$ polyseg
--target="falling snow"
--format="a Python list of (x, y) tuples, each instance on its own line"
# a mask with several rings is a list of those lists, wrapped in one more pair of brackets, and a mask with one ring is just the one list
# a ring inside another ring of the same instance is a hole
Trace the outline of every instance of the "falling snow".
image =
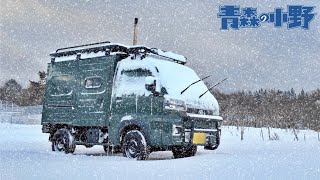
[[(171, 151), (151, 153), (149, 160), (145, 161), (138, 161), (122, 157), (122, 154), (107, 155), (101, 146), (97, 146), (87, 149), (83, 146), (77, 146), (75, 153), (73, 155), (64, 153), (52, 152), (50, 142), (47, 141), (48, 135), (41, 133), (41, 125), (22, 125), (0, 124), (0, 135), (5, 138), (0, 138), (0, 179), (93, 179), (185, 179), (280, 179), (291, 177), (294, 179), (319, 179), (320, 175), (320, 169), (319, 164), (320, 158), (319, 154), (320, 148), (316, 132), (304, 130), (299, 132), (300, 141), (294, 141), (294, 136), (290, 130), (272, 129), (271, 132), (278, 134), (280, 139), (276, 141), (263, 140), (261, 136), (261, 130), (267, 136), (267, 129), (246, 128), (244, 134), (245, 134), (244, 141), (240, 141), (240, 131), (235, 127), (224, 127), (222, 130), (222, 144), (217, 150), (213, 151), (204, 150), (200, 145), (198, 152), (194, 157), (179, 159), (174, 159)], [(9, 137), (8, 134), (15, 134)]]
[[(312, 0), (277, 0), (265, 1), (245, 0), (241, 1), (231, 0), (227, 2), (222, 0), (210, 1), (193, 1), (147, 0), (143, 1), (91, 0), (70, 1), (60, 0), (53, 1), (29, 0), (20, 1), (14, 0), (0, 1), (0, 87), (10, 79), (14, 79), (25, 88), (30, 84), (29, 80), (38, 81), (38, 71), (46, 71), (50, 59), (49, 54), (59, 48), (103, 41), (132, 45), (133, 21), (135, 17), (139, 18), (138, 31), (138, 44), (168, 50), (168, 52), (158, 51), (159, 54), (166, 54), (182, 61), (187, 57), (187, 66), (193, 69), (185, 74), (179, 74), (180, 65), (176, 64), (174, 70), (158, 65), (159, 70), (167, 72), (161, 79), (163, 85), (174, 84), (182, 88), (168, 89), (169, 93), (177, 97), (183, 88), (200, 77), (212, 76), (204, 81), (211, 86), (223, 78), (229, 78), (217, 88), (224, 93), (239, 91), (255, 91), (259, 89), (304, 90), (308, 93), (320, 88), (320, 10), (320, 2)], [(41, 133), (41, 125), (23, 125), (0, 123), (0, 179), (152, 179), (289, 179), (320, 179), (320, 148), (319, 133), (311, 130), (298, 130), (298, 135), (290, 129), (271, 129), (272, 135), (277, 135), (280, 140), (268, 140), (266, 128), (251, 128), (241, 127), (241, 132), (235, 127), (222, 127), (221, 145), (216, 151), (208, 151), (199, 146), (196, 156), (188, 158), (174, 159), (170, 151), (152, 153), (148, 161), (137, 161), (123, 157), (122, 154), (106, 154), (100, 145), (89, 149), (79, 145), (73, 155), (53, 152), (47, 134)], [(315, 6), (316, 18), (311, 22), (309, 30), (276, 28), (270, 23), (256, 29), (245, 29), (230, 31), (220, 31), (220, 20), (217, 16), (219, 6), (227, 4), (241, 5), (255, 7), (261, 12), (270, 12), (279, 7), (285, 8), (289, 5), (298, 5)], [(182, 99), (188, 101), (207, 89), (202, 81), (186, 91)], [(209, 106), (218, 107), (216, 99), (208, 92), (200, 101), (210, 102)], [(40, 119), (40, 114), (32, 115), (27, 114), (19, 123)], [(2, 98), (0, 119), (9, 119), (9, 114), (3, 110)], [(56, 61), (74, 60), (76, 56), (56, 57)], [(103, 53), (82, 54), (84, 58), (102, 56)], [(229, 107), (222, 116), (234, 115)], [(190, 78), (171, 78), (170, 73)], [(230, 103), (229, 99), (220, 104), (227, 108)], [(319, 121), (318, 113), (313, 112), (315, 122)], [(130, 120), (135, 116), (126, 116), (121, 120)], [(13, 106), (12, 102), (11, 119), (5, 122), (12, 122)], [(320, 100), (314, 100), (318, 106)], [(244, 140), (239, 140), (242, 133)], [(144, 79), (139, 83), (144, 84)], [(40, 100), (34, 104), (40, 104)]]
[(316, 6), (314, 11), (317, 15), (310, 25), (310, 30), (278, 28), (274, 28), (272, 24), (256, 29), (242, 29), (238, 31), (220, 31), (220, 20), (217, 16), (219, 6), (227, 3), (221, 0), (215, 1), (163, 1), (149, 0), (136, 2), (128, 1), (99, 0), (95, 1), (66, 1), (62, 0), (50, 1), (27, 0), (23, 1), (6, 0), (1, 2), (0, 11), (0, 37), (1, 41), (0, 52), (0, 84), (11, 78), (17, 79), (25, 88), (30, 80), (36, 80), (38, 70), (46, 70), (46, 64), (50, 59), (48, 54), (58, 48), (102, 41), (110, 41), (115, 43), (132, 44), (133, 22), (135, 17), (139, 17), (138, 32), (138, 44), (177, 52), (188, 58), (187, 66), (191, 67), (202, 77), (212, 74), (214, 76), (206, 81), (211, 84), (228, 77), (227, 81), (218, 88), (225, 91), (246, 90), (256, 90), (260, 88), (288, 90), (292, 88), (299, 90), (303, 89), (307, 91), (319, 88), (320, 70), (320, 28), (319, 13), (320, 2), (308, 0), (256, 1), (252, 0), (238, 1), (229, 1), (228, 4), (236, 4), (257, 7), (259, 12), (271, 12), (277, 7), (285, 7), (289, 4)]

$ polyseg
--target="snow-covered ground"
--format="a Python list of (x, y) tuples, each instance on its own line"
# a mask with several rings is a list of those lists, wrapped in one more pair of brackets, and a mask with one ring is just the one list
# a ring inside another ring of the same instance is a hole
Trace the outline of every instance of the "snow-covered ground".
[(48, 141), (48, 134), (41, 134), (41, 125), (16, 125), (0, 123), (0, 180), (15, 179), (132, 179), (226, 179), (320, 179), (320, 141), (317, 140), (317, 133), (313, 131), (299, 131), (299, 141), (295, 141), (292, 132), (278, 129), (271, 129), (272, 133), (276, 132), (279, 136), (280, 140), (276, 141), (269, 141), (267, 137), (267, 130), (263, 129), (265, 141), (260, 134), (262, 129), (246, 128), (244, 135), (244, 141), (240, 141), (240, 132), (234, 127), (224, 127), (222, 133), (222, 145), (215, 151), (208, 151), (200, 147), (195, 157), (180, 159), (173, 159), (171, 152), (162, 152), (152, 153), (150, 159), (146, 161), (137, 161), (125, 158), (120, 154), (109, 156), (108, 157), (101, 146), (97, 146), (87, 149), (78, 145), (74, 155), (54, 152), (51, 151), (50, 143)]

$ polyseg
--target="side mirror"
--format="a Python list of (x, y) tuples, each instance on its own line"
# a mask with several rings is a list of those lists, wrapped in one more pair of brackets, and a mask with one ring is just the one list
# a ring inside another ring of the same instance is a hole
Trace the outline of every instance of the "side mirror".
[(158, 78), (151, 76), (147, 76), (145, 79), (145, 86), (146, 90), (150, 91), (154, 94), (159, 94), (161, 91), (161, 86), (159, 81)]

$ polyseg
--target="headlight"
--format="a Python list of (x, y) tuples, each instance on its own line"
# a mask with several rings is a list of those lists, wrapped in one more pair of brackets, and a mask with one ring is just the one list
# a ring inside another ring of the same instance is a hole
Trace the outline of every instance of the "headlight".
[(186, 105), (184, 101), (175, 99), (166, 99), (164, 103), (164, 108), (167, 109), (181, 111), (186, 111)]
[(172, 135), (175, 136), (180, 136), (182, 134), (183, 130), (182, 126), (178, 125), (173, 125), (172, 130)]
[(222, 124), (222, 121), (218, 121), (217, 124), (218, 122), (218, 128), (220, 128)]
[(215, 115), (219, 116), (219, 104), (218, 106), (214, 106), (212, 110), (213, 110), (213, 115)]

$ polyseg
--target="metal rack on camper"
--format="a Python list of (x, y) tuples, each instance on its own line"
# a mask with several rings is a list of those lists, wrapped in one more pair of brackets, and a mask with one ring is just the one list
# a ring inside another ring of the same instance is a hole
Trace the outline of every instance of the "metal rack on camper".
[(92, 53), (105, 52), (105, 55), (109, 55), (112, 53), (121, 53), (125, 54), (129, 56), (130, 54), (146, 56), (147, 55), (153, 55), (173, 61), (180, 64), (185, 64), (187, 58), (181, 55), (170, 52), (165, 51), (155, 48), (149, 48), (145, 46), (127, 46), (119, 44), (111, 43), (108, 41), (104, 41), (106, 42), (101, 42), (81, 45), (77, 46), (73, 46), (64, 48), (60, 48), (58, 49), (54, 52), (49, 55), (52, 57), (52, 62), (54, 62), (55, 58), (64, 57), (81, 54), (88, 53)]

